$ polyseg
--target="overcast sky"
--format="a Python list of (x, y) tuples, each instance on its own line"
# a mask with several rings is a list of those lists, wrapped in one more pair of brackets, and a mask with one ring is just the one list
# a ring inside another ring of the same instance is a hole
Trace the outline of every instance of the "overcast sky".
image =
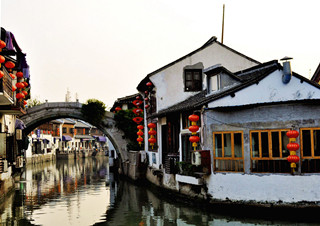
[(136, 86), (147, 74), (202, 46), (210, 37), (215, 36), (221, 41), (222, 6), (225, 2), (225, 25), (224, 44), (260, 62), (264, 62), (288, 56), (293, 57), (292, 70), (308, 78), (312, 76), (320, 61), (319, 9), (320, 1), (264, 0), (257, 1), (227, 0), (124, 0), (1, 0), (1, 26), (14, 34), (19, 45), (27, 56), (31, 76), (32, 98), (51, 101), (63, 101), (68, 88), (71, 93), (71, 99), (75, 100), (76, 92), (81, 103), (88, 99), (95, 98), (101, 100), (110, 108), (117, 98), (137, 93)]

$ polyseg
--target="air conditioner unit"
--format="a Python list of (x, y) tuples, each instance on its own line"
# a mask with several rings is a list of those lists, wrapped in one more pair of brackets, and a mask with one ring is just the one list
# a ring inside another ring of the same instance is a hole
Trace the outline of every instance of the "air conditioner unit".
[(195, 151), (193, 152), (192, 153), (192, 164), (197, 166), (201, 165), (201, 154), (199, 152)]

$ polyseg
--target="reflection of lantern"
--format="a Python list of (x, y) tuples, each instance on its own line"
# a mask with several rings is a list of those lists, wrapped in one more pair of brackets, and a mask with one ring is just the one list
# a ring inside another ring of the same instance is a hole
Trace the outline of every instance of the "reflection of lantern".
[(148, 140), (153, 150), (153, 147), (156, 142), (156, 139), (153, 137), (157, 134), (156, 130), (153, 129), (156, 128), (156, 124), (154, 123), (149, 123), (148, 125), (148, 129), (149, 127), (150, 129), (148, 133), (150, 136), (150, 138)]
[(192, 145), (194, 148), (195, 151), (197, 146), (197, 142), (199, 142), (200, 138), (197, 136), (195, 136), (197, 131), (199, 130), (199, 126), (197, 124), (198, 119), (199, 121), (199, 116), (195, 114), (193, 114), (188, 117), (188, 118), (191, 122), (191, 126), (189, 127), (189, 131), (191, 131), (193, 136), (192, 135), (189, 139), (190, 142), (192, 142)]
[(5, 64), (5, 66), (8, 70), (10, 72), (13, 70), (11, 69), (15, 67), (15, 64), (11, 61), (7, 61)]
[(296, 163), (298, 163), (300, 159), (299, 160), (299, 156), (296, 155), (296, 152), (299, 148), (299, 144), (294, 142), (297, 140), (295, 139), (299, 136), (299, 132), (295, 130), (291, 130), (286, 133), (286, 134), (289, 139), (289, 143), (287, 144), (287, 148), (290, 152), (290, 154), (287, 158), (287, 161), (290, 162), (290, 166), (292, 169), (292, 173), (294, 173), (294, 168), (296, 168)]

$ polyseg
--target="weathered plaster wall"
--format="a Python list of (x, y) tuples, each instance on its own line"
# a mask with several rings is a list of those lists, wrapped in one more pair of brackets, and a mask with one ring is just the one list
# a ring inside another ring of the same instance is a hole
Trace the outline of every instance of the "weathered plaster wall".
[[(250, 130), (265, 129), (289, 129), (293, 124), (299, 129), (305, 127), (320, 127), (320, 116), (316, 113), (320, 111), (320, 106), (313, 104), (287, 104), (255, 107), (239, 110), (234, 109), (229, 111), (207, 110), (204, 114), (205, 126), (203, 131), (207, 134), (203, 148), (211, 150), (211, 156), (213, 156), (213, 131), (243, 131), (244, 139), (244, 151), (245, 173), (213, 173), (207, 180), (209, 194), (214, 198), (224, 200), (228, 199), (246, 201), (254, 200), (262, 202), (270, 202), (279, 201), (288, 202), (311, 201), (320, 201), (320, 192), (319, 188), (320, 178), (320, 174), (294, 176), (283, 174), (250, 174), (250, 143), (249, 134)], [(298, 150), (297, 155), (301, 155)], [(300, 143), (299, 138), (296, 142)]]
[[(247, 68), (257, 65), (246, 58), (242, 57), (227, 49), (218, 44), (214, 44), (196, 53), (190, 57), (186, 58), (150, 77), (150, 79), (157, 88), (156, 96), (157, 100), (157, 110), (159, 111), (182, 101), (194, 95), (197, 92), (184, 92), (183, 69), (188, 65), (203, 65), (203, 68), (206, 68), (216, 64), (220, 64), (225, 67), (229, 70), (233, 72)], [(204, 89), (206, 86), (206, 78), (203, 74)]]

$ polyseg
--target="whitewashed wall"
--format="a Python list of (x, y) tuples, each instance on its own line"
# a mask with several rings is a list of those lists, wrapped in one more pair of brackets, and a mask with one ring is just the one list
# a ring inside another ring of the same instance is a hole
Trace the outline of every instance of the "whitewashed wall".
[(306, 201), (315, 202), (320, 201), (320, 175), (309, 175), (299, 176), (270, 174), (266, 175), (257, 174), (253, 175), (234, 173), (230, 173), (226, 174), (222, 173), (212, 174), (208, 183), (208, 191), (214, 199), (224, 200), (231, 199), (229, 200), (244, 201), (269, 202), (275, 202), (282, 201), (288, 203), (295, 203), (301, 201)]
[[(183, 77), (184, 67), (188, 65), (194, 65), (198, 63), (202, 63), (204, 69), (217, 64), (220, 64), (225, 67), (232, 72), (241, 70), (257, 65), (257, 64), (227, 49), (216, 43), (215, 43), (198, 52), (191, 56), (186, 58), (150, 77), (150, 79), (155, 86), (157, 90), (156, 94), (157, 102), (157, 110), (159, 111), (165, 109), (190, 97), (194, 95), (197, 92), (184, 92), (184, 84)], [(205, 76), (203, 80), (204, 83), (204, 87), (206, 87), (206, 80)]]
[(282, 83), (282, 70), (277, 70), (265, 78), (261, 80), (258, 84), (254, 84), (235, 93), (234, 98), (229, 95), (214, 101), (208, 104), (209, 108), (217, 107), (232, 106), (236, 106), (253, 104), (262, 103), (269, 103), (283, 101), (299, 100), (310, 99), (320, 99), (320, 90), (306, 82), (301, 83), (301, 81), (299, 78), (292, 76), (291, 81), (287, 84)]

